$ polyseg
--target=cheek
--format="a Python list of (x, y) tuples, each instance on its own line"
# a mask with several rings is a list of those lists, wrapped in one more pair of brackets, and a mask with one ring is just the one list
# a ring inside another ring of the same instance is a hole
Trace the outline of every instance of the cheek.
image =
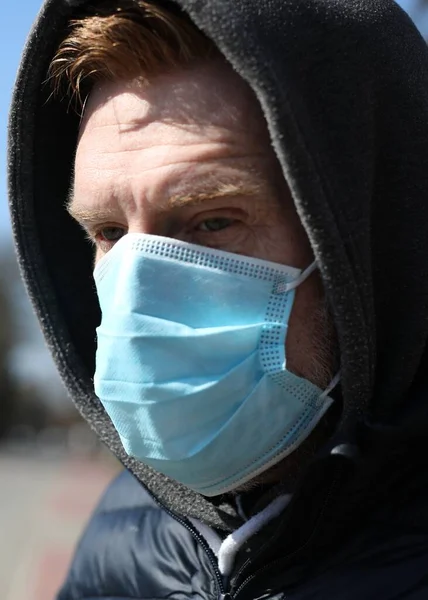
[(308, 239), (300, 222), (293, 214), (287, 215), (281, 214), (280, 211), (272, 211), (264, 222), (255, 224), (250, 227), (251, 235), (248, 236), (252, 243), (252, 255), (259, 258), (302, 269), (306, 268), (313, 261), (313, 254)]
[[(312, 380), (312, 371), (313, 361), (318, 349), (323, 342), (320, 338), (321, 333), (317, 316), (324, 301), (324, 294), (320, 277), (316, 272), (304, 283), (297, 290), (294, 305), (290, 317), (286, 345), (287, 367), (295, 373)], [(313, 382), (319, 384), (320, 382), (315, 381)]]
[(105, 256), (105, 252), (103, 252), (98, 246), (95, 250), (94, 257), (94, 265), (93, 263), (94, 268), (102, 257)]

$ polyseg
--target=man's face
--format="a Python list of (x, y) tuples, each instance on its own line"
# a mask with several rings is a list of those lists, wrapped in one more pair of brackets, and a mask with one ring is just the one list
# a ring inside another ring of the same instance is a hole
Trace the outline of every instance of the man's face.
[[(230, 67), (219, 62), (159, 76), (146, 85), (135, 82), (105, 84), (94, 90), (89, 100), (82, 123), (75, 164), (74, 196), (70, 210), (95, 241), (97, 261), (112, 247), (115, 241), (128, 232), (155, 234), (300, 268), (306, 268), (313, 260), (312, 252), (271, 145), (265, 121), (258, 103), (250, 89)], [(298, 288), (289, 326), (286, 349), (288, 369), (324, 388), (329, 382), (330, 374), (329, 354), (326, 350), (322, 286), (316, 274)]]

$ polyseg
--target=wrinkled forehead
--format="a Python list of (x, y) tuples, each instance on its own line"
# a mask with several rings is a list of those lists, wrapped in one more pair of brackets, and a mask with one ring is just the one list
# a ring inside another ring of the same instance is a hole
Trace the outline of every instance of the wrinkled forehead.
[(80, 135), (93, 127), (97, 127), (109, 111), (111, 121), (119, 118), (123, 127), (128, 131), (135, 126), (141, 127), (149, 123), (158, 121), (188, 127), (218, 127), (249, 131), (255, 130), (259, 136), (263, 131), (267, 137), (266, 123), (259, 104), (251, 88), (225, 61), (215, 60), (187, 68), (177, 70), (157, 76), (148, 82), (141, 82), (137, 80), (108, 82), (97, 84), (88, 97), (80, 127)]

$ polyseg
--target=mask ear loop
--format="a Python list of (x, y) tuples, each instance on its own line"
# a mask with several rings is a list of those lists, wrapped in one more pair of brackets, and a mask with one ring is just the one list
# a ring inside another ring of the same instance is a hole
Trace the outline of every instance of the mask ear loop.
[(310, 265), (295, 279), (289, 283), (284, 287), (284, 291), (286, 292), (290, 291), (294, 289), (303, 283), (317, 268), (317, 262), (315, 261)]
[(325, 390), (319, 396), (316, 401), (316, 406), (319, 407), (323, 405), (324, 401), (329, 395), (331, 392), (338, 384), (340, 382), (341, 374), (340, 370), (339, 370)]
[(341, 374), (340, 369), (335, 376), (333, 378), (330, 383), (327, 387), (322, 393), (319, 397), (320, 401), (330, 394), (331, 391), (336, 387), (339, 382), (341, 377)]

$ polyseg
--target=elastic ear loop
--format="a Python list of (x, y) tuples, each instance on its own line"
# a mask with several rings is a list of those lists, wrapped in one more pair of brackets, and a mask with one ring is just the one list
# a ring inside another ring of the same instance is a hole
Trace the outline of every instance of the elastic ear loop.
[(335, 376), (333, 378), (330, 383), (320, 396), (319, 401), (323, 400), (325, 397), (329, 395), (332, 390), (336, 387), (340, 380), (340, 378), (341, 374), (340, 369)]
[(315, 261), (310, 265), (295, 279), (284, 286), (284, 291), (286, 292), (290, 291), (294, 289), (304, 282), (317, 268), (317, 262)]

